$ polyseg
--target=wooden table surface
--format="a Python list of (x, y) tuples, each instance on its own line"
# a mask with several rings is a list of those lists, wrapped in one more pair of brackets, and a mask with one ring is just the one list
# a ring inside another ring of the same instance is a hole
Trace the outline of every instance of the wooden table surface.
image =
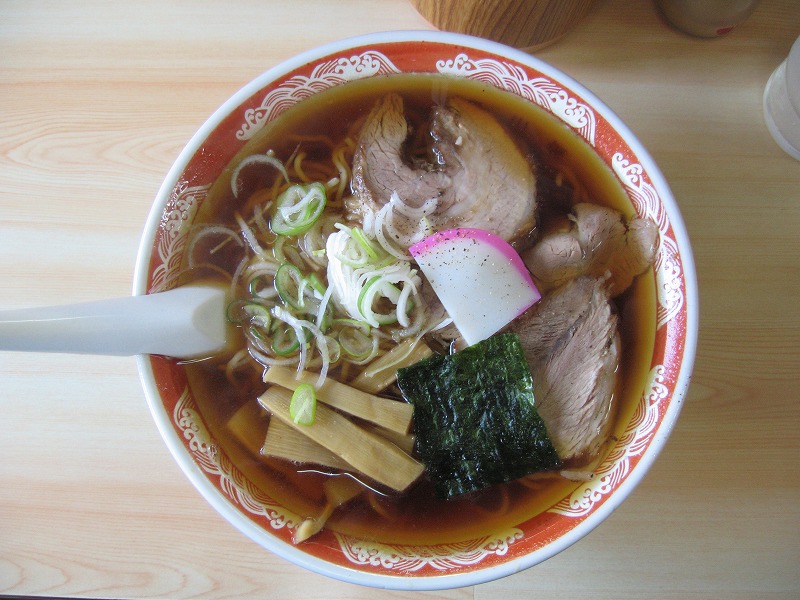
[[(537, 55), (583, 82), (618, 113), (655, 157), (678, 199), (693, 242), (701, 292), (701, 330), (694, 377), (685, 407), (672, 437), (649, 475), (615, 514), (581, 542), (539, 566), (493, 583), (435, 593), (379, 592), (309, 574), (260, 548), (229, 525), (204, 501), (174, 463), (148, 412), (133, 359), (0, 352), (0, 594), (84, 597), (167, 598), (402, 598), (406, 597), (544, 599), (800, 598), (800, 164), (775, 146), (762, 120), (763, 85), (800, 33), (800, 1), (764, 0), (747, 22), (727, 36), (713, 40), (693, 39), (664, 25), (650, 1), (599, 0), (572, 34)], [(0, 309), (129, 295), (139, 235), (158, 187), (180, 149), (210, 113), (242, 85), (279, 61), (317, 44), (357, 34), (390, 29), (430, 28), (405, 0), (178, 1), (156, 0), (57, 2), (41, 0), (0, 0)]]

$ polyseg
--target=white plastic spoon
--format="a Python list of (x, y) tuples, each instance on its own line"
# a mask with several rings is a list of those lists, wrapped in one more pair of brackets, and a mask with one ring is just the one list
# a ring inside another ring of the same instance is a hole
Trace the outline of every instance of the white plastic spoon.
[(184, 359), (208, 357), (224, 349), (230, 338), (230, 328), (225, 317), (227, 302), (225, 289), (211, 286), (185, 286), (161, 293), (68, 305), (5, 311), (0, 311), (0, 350), (92, 354), (126, 356), (140, 354), (158, 354)]

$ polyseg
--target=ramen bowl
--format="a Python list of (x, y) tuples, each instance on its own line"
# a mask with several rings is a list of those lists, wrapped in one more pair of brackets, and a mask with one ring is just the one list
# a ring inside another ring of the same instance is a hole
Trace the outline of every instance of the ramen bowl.
[(200, 390), (182, 362), (161, 356), (140, 356), (138, 365), (148, 402), (162, 436), (182, 470), (208, 502), (237, 529), (269, 551), (297, 565), (343, 581), (387, 589), (430, 590), (478, 584), (521, 571), (557, 554), (593, 530), (627, 497), (652, 465), (674, 426), (686, 394), (695, 352), (698, 321), (698, 300), (692, 254), (678, 206), (653, 159), (619, 118), (584, 86), (533, 56), (486, 40), (442, 32), (391, 32), (349, 39), (314, 49), (275, 67), (240, 89), (204, 123), (176, 160), (157, 196), (145, 229), (136, 267), (134, 294), (147, 294), (170, 287), (185, 264), (188, 237), (199, 215), (214, 201), (213, 186), (231, 162), (261, 130), (291, 111), (300, 110), (316, 96), (353, 83), (408, 74), (430, 74), (447, 82), (469, 80), (501, 90), (541, 111), (577, 139), (617, 187), (629, 211), (652, 220), (659, 229), (659, 244), (653, 268), (639, 278), (650, 306), (641, 328), (643, 345), (629, 397), (620, 410), (610, 444), (592, 471), (592, 477), (572, 482), (509, 521), (488, 526), (481, 532), (420, 542), (401, 537), (364, 536), (326, 528), (309, 543), (293, 544), (293, 533), (303, 517), (285, 504), (280, 490), (266, 489), (251, 478), (238, 455), (218, 436), (219, 428), (199, 400)]

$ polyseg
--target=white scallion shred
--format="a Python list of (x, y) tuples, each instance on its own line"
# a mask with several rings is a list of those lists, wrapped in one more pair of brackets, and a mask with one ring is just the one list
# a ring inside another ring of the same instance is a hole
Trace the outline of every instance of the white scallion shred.
[(301, 355), (300, 362), (298, 366), (298, 372), (304, 371), (308, 355), (308, 343), (305, 339), (304, 328), (311, 332), (315, 340), (322, 359), (322, 366), (319, 377), (317, 387), (321, 386), (325, 381), (330, 362), (330, 357), (327, 346), (327, 340), (319, 327), (309, 321), (296, 318), (287, 310), (281, 307), (275, 307), (272, 312), (273, 316), (281, 320), (294, 329), (296, 335), (300, 343)]
[[(390, 254), (401, 260), (410, 261), (411, 257), (404, 249), (424, 238), (427, 233), (427, 228), (421, 232), (417, 231), (407, 232), (395, 224), (395, 214), (400, 215), (404, 220), (414, 222), (427, 221), (427, 217), (435, 211), (438, 205), (438, 200), (434, 198), (429, 199), (418, 208), (410, 207), (401, 199), (397, 193), (393, 192), (390, 197), (390, 201), (386, 204), (373, 216), (364, 219), (364, 229), (377, 240), (383, 249)], [(396, 240), (400, 246), (395, 245), (391, 240)]]
[(373, 310), (376, 299), (383, 297), (394, 304), (394, 319), (404, 327), (408, 326), (407, 310), (409, 298), (413, 293), (416, 297), (421, 280), (415, 269), (406, 261), (393, 261), (386, 264), (382, 261), (371, 260), (349, 228), (342, 226), (337, 232), (329, 236), (326, 248), (328, 259), (328, 281), (333, 290), (334, 298), (347, 312), (351, 318), (365, 321), (373, 327), (379, 327), (383, 317)]
[(231, 176), (231, 188), (234, 197), (238, 197), (240, 191), (239, 178), (242, 171), (247, 168), (254, 165), (265, 165), (270, 166), (278, 170), (286, 182), (290, 180), (289, 175), (283, 163), (272, 154), (269, 153), (265, 154), (259, 154), (250, 156), (241, 161), (234, 170)]
[[(243, 254), (232, 275), (230, 286), (239, 308), (232, 306), (231, 316), (244, 333), (248, 348), (230, 359), (224, 371), (229, 379), (247, 365), (266, 368), (276, 365), (296, 367), (297, 371), (318, 373), (317, 387), (322, 385), (331, 369), (343, 364), (368, 365), (400, 340), (418, 339), (434, 326), (421, 293), (422, 280), (406, 247), (420, 235), (419, 231), (405, 232), (402, 221), (425, 221), (438, 207), (434, 198), (417, 207), (408, 206), (396, 193), (380, 211), (365, 214), (360, 228), (347, 224), (341, 211), (351, 179), (350, 160), (356, 145), (351, 141), (332, 149), (330, 171), (315, 182), (320, 170), (300, 148), (284, 163), (270, 151), (243, 159), (232, 172), (231, 188), (235, 197), (244, 192), (245, 169), (253, 169), (254, 180), (259, 168), (275, 169), (281, 175), (268, 187), (248, 193), (247, 218), (234, 212), (235, 227), (207, 226), (190, 241), (190, 266), (194, 249), (206, 251), (206, 246), (217, 244), (211, 255), (232, 241)], [(277, 273), (285, 265), (292, 281)], [(209, 258), (204, 264), (214, 265)]]
[(243, 238), (255, 253), (261, 256), (268, 256), (259, 243), (254, 232), (237, 211), (234, 216), (240, 228)]
[(222, 238), (222, 241), (208, 253), (214, 254), (222, 244), (232, 241), (240, 246), (244, 246), (244, 242), (240, 239), (239, 235), (234, 229), (219, 225), (210, 225), (204, 227), (193, 235), (187, 250), (188, 260), (189, 265), (192, 266), (196, 263), (194, 255), (195, 250), (200, 241), (208, 237), (213, 236)]

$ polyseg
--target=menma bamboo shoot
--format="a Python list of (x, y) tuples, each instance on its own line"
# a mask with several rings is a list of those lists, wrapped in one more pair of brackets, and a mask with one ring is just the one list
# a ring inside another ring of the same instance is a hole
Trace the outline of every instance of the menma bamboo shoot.
[(315, 420), (312, 425), (295, 424), (290, 415), (289, 410), (292, 392), (280, 386), (271, 386), (259, 399), (259, 403), (275, 417), (296, 429), (340, 457), (355, 469), (368, 477), (397, 491), (403, 491), (422, 474), (425, 468), (423, 464), (415, 460), (392, 443), (358, 426), (345, 416), (323, 404), (317, 406)]
[[(328, 378), (323, 385), (316, 390), (317, 400), (354, 416), (399, 433), (405, 434), (409, 431), (413, 415), (413, 406), (405, 402), (383, 398), (370, 394)], [(292, 390), (302, 383), (316, 384), (318, 377), (316, 373), (304, 372), (298, 376), (294, 369), (278, 366), (272, 366), (265, 372), (264, 381), (268, 383), (274, 383)]]

